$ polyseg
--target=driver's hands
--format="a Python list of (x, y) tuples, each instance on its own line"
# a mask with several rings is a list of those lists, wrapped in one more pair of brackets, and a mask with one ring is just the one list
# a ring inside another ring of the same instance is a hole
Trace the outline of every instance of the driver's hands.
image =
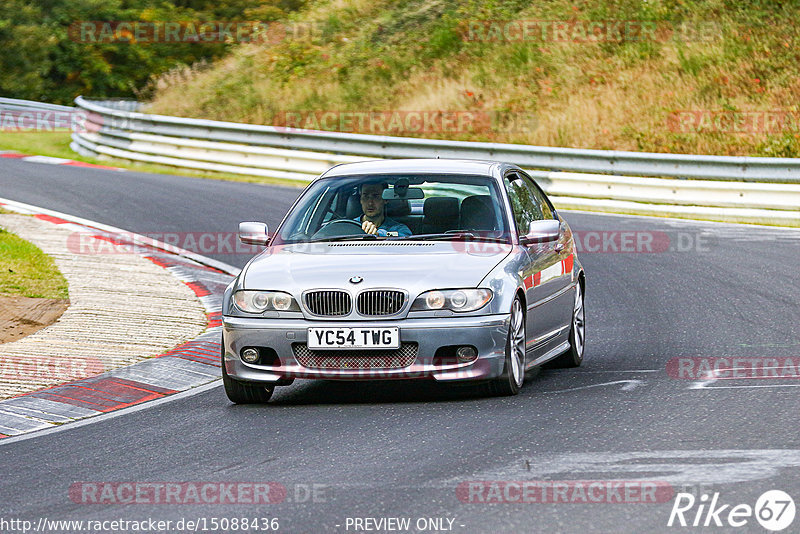
[(364, 221), (362, 224), (362, 229), (365, 233), (370, 234), (377, 234), (378, 230), (378, 229), (373, 222), (369, 221)]

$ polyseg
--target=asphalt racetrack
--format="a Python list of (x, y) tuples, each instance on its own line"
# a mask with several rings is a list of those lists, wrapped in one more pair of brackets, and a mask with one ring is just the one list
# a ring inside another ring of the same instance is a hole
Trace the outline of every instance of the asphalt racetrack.
[[(473, 389), (407, 381), (358, 383), (298, 380), (290, 387), (278, 388), (269, 405), (232, 406), (219, 387), (85, 425), (0, 444), (0, 517), (30, 520), (162, 520), (177, 521), (246, 518), (275, 518), (278, 532), (392, 532), (390, 518), (408, 519), (410, 532), (765, 532), (753, 514), (737, 529), (729, 524), (731, 508), (742, 503), (752, 508), (767, 490), (781, 490), (800, 500), (800, 435), (797, 414), (800, 381), (790, 365), (800, 356), (799, 284), (800, 232), (770, 228), (567, 212), (563, 213), (584, 247), (579, 256), (586, 270), (587, 347), (585, 364), (577, 370), (543, 370), (529, 377), (519, 397), (487, 399)], [(169, 176), (52, 166), (0, 159), (0, 196), (142, 233), (233, 233), (242, 220), (262, 220), (274, 229), (301, 189)], [(92, 504), (75, 492), (82, 488), (122, 483), (269, 483), (281, 502), (265, 504), (185, 504), (143, 503)], [(723, 357), (744, 369), (738, 374), (712, 380), (696, 371)], [(688, 528), (667, 527), (679, 493), (697, 497), (691, 508), (687, 495), (680, 498)], [(240, 267), (248, 256), (217, 249), (200, 253)], [(649, 250), (623, 245), (623, 233), (648, 236)], [(781, 369), (771, 375), (755, 367), (767, 358)], [(710, 519), (705, 512), (712, 499), (725, 509)], [(574, 481), (596, 481), (583, 495)], [(797, 531), (800, 518), (786, 532)]]

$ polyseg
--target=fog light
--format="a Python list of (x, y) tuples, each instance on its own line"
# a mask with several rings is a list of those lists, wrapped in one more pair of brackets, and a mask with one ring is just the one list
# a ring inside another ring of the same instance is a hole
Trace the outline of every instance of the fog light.
[(253, 348), (248, 348), (243, 350), (241, 354), (243, 361), (250, 363), (255, 363), (259, 358), (259, 353), (257, 349)]
[(477, 354), (476, 349), (470, 346), (463, 346), (458, 348), (456, 352), (459, 362), (464, 363), (472, 361), (477, 358)]

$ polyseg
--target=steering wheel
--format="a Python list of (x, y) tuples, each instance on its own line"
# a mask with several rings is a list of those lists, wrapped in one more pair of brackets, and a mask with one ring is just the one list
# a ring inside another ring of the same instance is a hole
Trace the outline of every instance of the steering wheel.
[(348, 219), (336, 219), (327, 223), (315, 233), (313, 234), (312, 239), (331, 237), (335, 237), (351, 235), (359, 235), (367, 233), (361, 228), (361, 223)]

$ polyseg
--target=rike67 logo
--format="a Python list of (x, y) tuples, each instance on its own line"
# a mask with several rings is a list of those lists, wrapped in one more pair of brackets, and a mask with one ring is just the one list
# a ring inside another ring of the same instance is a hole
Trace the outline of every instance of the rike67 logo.
[(759, 524), (764, 528), (771, 531), (782, 531), (793, 523), (796, 512), (796, 506), (791, 496), (780, 490), (771, 490), (764, 493), (757, 499), (754, 507), (744, 503), (735, 505), (725, 504), (720, 501), (720, 495), (717, 491), (710, 498), (708, 494), (703, 494), (698, 498), (689, 493), (677, 493), (667, 526), (720, 527), (742, 527), (748, 525), (754, 517)]

